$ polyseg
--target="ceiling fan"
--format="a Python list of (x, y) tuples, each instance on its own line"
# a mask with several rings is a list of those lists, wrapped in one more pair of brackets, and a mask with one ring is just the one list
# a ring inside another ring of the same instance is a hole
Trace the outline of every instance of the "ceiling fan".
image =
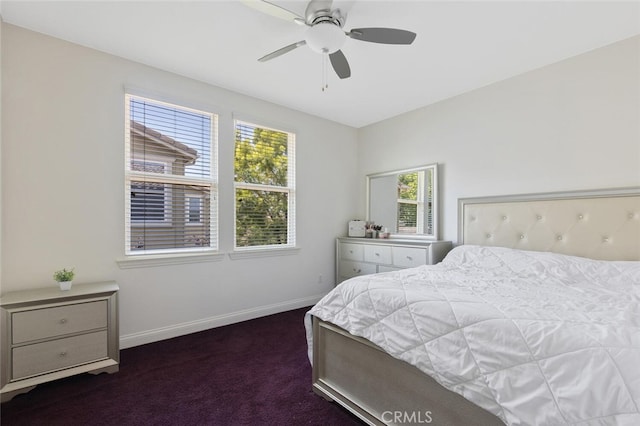
[(304, 45), (309, 46), (313, 51), (327, 55), (336, 74), (342, 79), (350, 77), (351, 71), (347, 60), (341, 49), (347, 37), (357, 40), (376, 43), (403, 45), (409, 45), (414, 41), (416, 34), (410, 31), (391, 28), (357, 28), (347, 31), (343, 30), (346, 19), (346, 13), (339, 8), (332, 9), (333, 0), (311, 0), (307, 5), (304, 17), (268, 1), (264, 0), (246, 0), (243, 2), (254, 8), (274, 16), (286, 19), (308, 27), (304, 39), (281, 48), (258, 59), (258, 61), (263, 62), (273, 59)]

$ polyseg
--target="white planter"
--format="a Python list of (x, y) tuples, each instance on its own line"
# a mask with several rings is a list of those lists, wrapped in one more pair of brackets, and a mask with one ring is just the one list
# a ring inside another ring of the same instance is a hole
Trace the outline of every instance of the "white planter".
[(71, 289), (72, 285), (72, 281), (61, 281), (60, 283), (59, 281), (60, 290), (65, 291), (67, 291)]

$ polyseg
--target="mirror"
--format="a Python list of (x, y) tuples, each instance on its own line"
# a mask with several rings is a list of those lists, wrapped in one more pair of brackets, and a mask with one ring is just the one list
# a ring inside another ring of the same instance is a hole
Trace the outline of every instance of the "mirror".
[(438, 239), (437, 164), (431, 164), (419, 167), (367, 175), (367, 220), (388, 229), (391, 238), (417, 238)]

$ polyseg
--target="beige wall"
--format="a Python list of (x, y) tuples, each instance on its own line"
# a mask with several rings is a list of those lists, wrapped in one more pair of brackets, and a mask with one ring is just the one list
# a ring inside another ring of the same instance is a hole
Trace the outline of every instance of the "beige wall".
[[(515, 77), (358, 130), (361, 192), (363, 194), (365, 174), (440, 162), (441, 214), (441, 237), (455, 242), (457, 238), (457, 198), (463, 197), (636, 186), (640, 185), (640, 37), (635, 37)], [(363, 215), (365, 202), (361, 196), (360, 204)]]
[[(76, 267), (76, 282), (115, 279), (120, 283), (120, 322), (125, 347), (312, 303), (333, 285), (334, 236), (344, 234), (347, 220), (364, 216), (364, 176), (368, 173), (440, 162), (443, 238), (456, 241), (457, 197), (640, 185), (640, 36), (357, 130), (10, 25), (2, 23), (2, 108), (0, 117), (2, 125), (2, 292), (54, 284), (50, 274), (59, 267)], [(301, 250), (295, 255), (246, 259), (155, 267), (120, 269), (115, 261), (124, 255), (124, 99), (124, 86), (196, 107), (208, 107), (220, 115), (220, 248), (227, 253), (233, 246), (233, 114), (265, 120), (265, 125), (280, 125), (297, 132), (298, 239)]]
[[(2, 292), (53, 285), (52, 272), (62, 267), (76, 267), (76, 282), (116, 279), (120, 285), (120, 325), (125, 346), (311, 304), (332, 287), (334, 279), (334, 236), (343, 233), (357, 206), (351, 200), (356, 188), (356, 131), (351, 128), (159, 70), (6, 24), (2, 28), (3, 61), (2, 68), (3, 178)], [(227, 256), (216, 262), (130, 269), (120, 269), (115, 260), (124, 256), (124, 86), (160, 95), (165, 100), (208, 108), (219, 114), (220, 156), (220, 248), (225, 253), (233, 248), (233, 114), (241, 114), (271, 126), (279, 126), (297, 133), (297, 229), (299, 252), (293, 255), (232, 260)]]

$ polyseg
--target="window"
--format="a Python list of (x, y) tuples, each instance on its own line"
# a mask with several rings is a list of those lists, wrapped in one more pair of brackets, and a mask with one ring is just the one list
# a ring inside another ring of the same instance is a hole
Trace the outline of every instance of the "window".
[(422, 195), (424, 192), (422, 189), (424, 185), (423, 173), (412, 173), (400, 174), (398, 177), (398, 212), (397, 216), (398, 220), (398, 233), (422, 233), (424, 226), (423, 218), (424, 202)]
[(168, 198), (166, 195), (168, 189), (163, 184), (139, 182), (131, 182), (131, 221), (135, 223), (152, 223), (161, 224), (170, 223), (170, 212)]
[(190, 225), (198, 225), (202, 224), (203, 220), (203, 199), (201, 195), (191, 195), (187, 197), (186, 210), (186, 223)]
[(148, 254), (168, 252), (177, 252), (217, 248), (217, 212), (215, 148), (217, 133), (217, 116), (208, 113), (126, 94), (125, 140), (126, 254)]
[[(168, 192), (170, 189), (165, 185), (160, 183), (131, 181), (131, 221), (137, 223), (152, 223), (161, 224), (170, 223), (170, 209), (168, 209)], [(145, 172), (167, 173), (169, 164), (160, 162), (133, 160), (131, 166), (133, 170)]]
[(260, 248), (291, 247), (295, 246), (295, 134), (268, 128), (237, 120), (235, 120), (235, 154), (234, 161), (235, 183), (235, 249)]

